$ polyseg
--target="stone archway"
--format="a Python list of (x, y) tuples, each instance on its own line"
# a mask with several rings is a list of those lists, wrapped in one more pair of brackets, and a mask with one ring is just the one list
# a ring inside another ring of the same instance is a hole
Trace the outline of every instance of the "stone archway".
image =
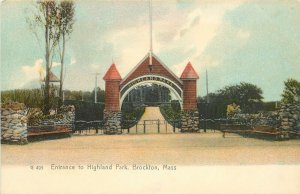
[[(105, 81), (105, 97), (104, 126), (106, 132), (110, 134), (121, 133), (121, 106), (126, 95), (135, 87), (147, 83), (156, 83), (164, 86), (170, 89), (180, 101), (182, 109), (182, 126), (181, 130), (182, 132), (198, 130), (198, 125), (194, 124), (198, 122), (198, 117), (197, 106), (197, 81), (199, 78), (190, 61), (186, 66), (180, 78), (179, 78), (163, 63), (153, 53), (149, 53), (140, 61), (124, 79), (122, 79), (114, 63), (112, 64), (103, 78)], [(192, 121), (192, 125), (187, 121)]]

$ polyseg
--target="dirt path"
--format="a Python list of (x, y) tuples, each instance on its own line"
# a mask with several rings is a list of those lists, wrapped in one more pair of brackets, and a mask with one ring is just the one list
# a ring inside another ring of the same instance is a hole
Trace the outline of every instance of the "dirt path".
[[(173, 133), (173, 128), (165, 119), (161, 113), (159, 107), (147, 107), (146, 106), (145, 111), (140, 120), (138, 123), (137, 128), (135, 126), (131, 128), (130, 129), (130, 134), (134, 134), (136, 133), (140, 134), (144, 133), (144, 121), (146, 126), (145, 132), (148, 134), (154, 134), (158, 133), (158, 126), (159, 128), (159, 132), (162, 133)], [(179, 129), (175, 129), (175, 130), (177, 133)], [(159, 122), (159, 127), (158, 125)]]
[(169, 164), (188, 165), (220, 165), (243, 164), (300, 164), (300, 140), (278, 141), (269, 141), (250, 138), (243, 138), (234, 134), (222, 139), (222, 133), (217, 133), (183, 134), (156, 134), (134, 135), (114, 135), (74, 136), (70, 138), (38, 142), (34, 142), (24, 146), (12, 145), (2, 145), (2, 165), (19, 165), (42, 164), (63, 163), (70, 164), (109, 163), (140, 163), (161, 164), (165, 163)]

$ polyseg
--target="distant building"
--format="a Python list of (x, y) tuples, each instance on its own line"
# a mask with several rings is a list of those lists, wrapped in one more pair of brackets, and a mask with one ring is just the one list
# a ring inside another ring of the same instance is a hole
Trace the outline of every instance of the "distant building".
[[(50, 91), (53, 92), (53, 93), (55, 97), (58, 96), (60, 95), (58, 95), (59, 93), (59, 89), (60, 79), (51, 71), (49, 71), (49, 77)], [(45, 85), (45, 77), (41, 79), (41, 88), (44, 89)]]

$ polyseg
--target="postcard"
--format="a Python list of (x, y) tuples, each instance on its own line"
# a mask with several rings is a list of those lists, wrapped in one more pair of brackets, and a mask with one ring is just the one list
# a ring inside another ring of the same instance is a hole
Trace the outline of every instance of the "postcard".
[(123, 0), (1, 0), (1, 194), (44, 194), (139, 193), (197, 193), (214, 194), (218, 193), (243, 194), (277, 193), (299, 194), (300, 168), (300, 9), (300, 1), (256, 0)]

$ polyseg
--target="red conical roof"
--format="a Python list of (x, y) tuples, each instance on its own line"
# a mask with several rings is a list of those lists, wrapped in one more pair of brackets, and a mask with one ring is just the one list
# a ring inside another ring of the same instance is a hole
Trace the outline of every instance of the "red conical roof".
[(199, 79), (199, 77), (197, 73), (190, 62), (186, 65), (186, 66), (180, 78), (181, 79)]
[(108, 70), (103, 78), (105, 81), (108, 80), (122, 80), (122, 79), (114, 63), (113, 63)]

